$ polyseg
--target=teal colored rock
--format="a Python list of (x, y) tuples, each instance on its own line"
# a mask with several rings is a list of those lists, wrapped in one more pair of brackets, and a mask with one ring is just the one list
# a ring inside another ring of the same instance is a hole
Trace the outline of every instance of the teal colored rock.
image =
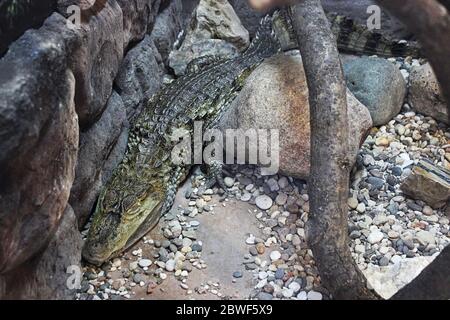
[(398, 68), (392, 63), (385, 59), (373, 57), (365, 57), (350, 60), (344, 63), (344, 72), (348, 87), (355, 97), (368, 108), (372, 118), (374, 126), (378, 126), (386, 124), (391, 120), (399, 113), (404, 102), (407, 90), (407, 86), (402, 74)]

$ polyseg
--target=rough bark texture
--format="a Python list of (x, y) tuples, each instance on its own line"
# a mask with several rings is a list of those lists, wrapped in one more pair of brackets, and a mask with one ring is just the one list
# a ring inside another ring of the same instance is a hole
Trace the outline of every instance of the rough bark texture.
[(291, 14), (299, 42), (309, 87), (311, 118), (311, 154), (310, 201), (311, 211), (307, 228), (308, 242), (314, 254), (323, 283), (330, 291), (335, 299), (373, 299), (379, 297), (367, 288), (366, 281), (352, 258), (348, 244), (347, 225), (347, 204), (349, 180), (349, 161), (346, 157), (348, 145), (348, 120), (346, 104), (346, 88), (335, 40), (330, 30), (329, 24), (319, 0), (305, 0), (295, 6), (291, 7)]
[(399, 300), (446, 300), (450, 299), (450, 246), (447, 246), (433, 262), (427, 267), (410, 283), (403, 288), (390, 299)]
[[(414, 33), (421, 43), (424, 49), (424, 54), (433, 67), (447, 101), (450, 101), (450, 62), (448, 58), (450, 54), (450, 16), (446, 8), (450, 8), (450, 1), (446, 0), (439, 2), (435, 0), (378, 0), (379, 3), (395, 15)], [(450, 112), (450, 103), (447, 107)]]

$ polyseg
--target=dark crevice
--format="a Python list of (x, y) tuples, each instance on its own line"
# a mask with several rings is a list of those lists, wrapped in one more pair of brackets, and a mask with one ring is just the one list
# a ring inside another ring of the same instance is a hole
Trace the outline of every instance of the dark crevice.
[(35, 28), (39, 28), (43, 23), (56, 9), (56, 0), (0, 0), (0, 58), (6, 53), (10, 45), (21, 36), (29, 29)]

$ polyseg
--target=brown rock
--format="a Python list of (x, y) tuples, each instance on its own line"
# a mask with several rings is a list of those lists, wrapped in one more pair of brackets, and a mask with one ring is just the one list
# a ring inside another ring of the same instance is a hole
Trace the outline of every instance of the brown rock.
[(63, 216), (53, 239), (43, 253), (24, 264), (20, 267), (0, 277), (0, 288), (3, 280), (3, 286), (4, 292), (0, 292), (0, 298), (17, 299), (30, 299), (73, 300), (76, 290), (77, 279), (82, 280), (81, 256), (82, 240), (81, 235), (78, 231), (77, 221), (72, 209), (69, 205), (64, 212)]
[(256, 249), (259, 255), (260, 254), (264, 254), (265, 252), (265, 247), (264, 243), (259, 243), (257, 244), (256, 245)]
[(450, 172), (444, 168), (436, 166), (427, 160), (421, 160), (412, 170), (411, 175), (401, 184), (401, 190), (407, 195), (414, 199), (423, 201), (435, 209), (444, 206), (450, 197)]
[(151, 29), (154, 23), (155, 18), (158, 12), (161, 0), (116, 0), (122, 9), (123, 15), (123, 23), (124, 49), (131, 43), (139, 41), (143, 39), (147, 31)]
[[(63, 35), (64, 40), (71, 49), (68, 66), (74, 73), (76, 81), (76, 90), (75, 103), (81, 129), (86, 129), (96, 121), (103, 111), (112, 92), (113, 82), (116, 76), (124, 54), (125, 39), (124, 30), (124, 18), (122, 10), (116, 0), (109, 0), (88, 20), (82, 20), (81, 26), (74, 29), (68, 28), (65, 22), (61, 22), (60, 26), (56, 26)], [(68, 6), (82, 2), (87, 0), (64, 0), (57, 5), (60, 13), (68, 17), (67, 10)]]
[(0, 274), (15, 268), (38, 253), (48, 244), (57, 228), (66, 206), (74, 176), (78, 147), (78, 126), (74, 103), (75, 83), (73, 74), (67, 69), (67, 47), (57, 27), (65, 28), (65, 20), (55, 13), (41, 29), (29, 31), (11, 46), (6, 56), (0, 60), (0, 159)]
[(436, 77), (430, 64), (428, 63), (421, 66), (415, 67), (412, 70), (410, 77), (409, 104), (418, 112), (430, 116), (437, 120), (448, 124), (447, 104), (443, 95)]
[[(230, 128), (239, 128), (244, 130), (253, 129), (279, 129), (280, 148), (279, 161), (280, 171), (284, 174), (304, 179), (309, 176), (310, 145), (310, 135), (308, 89), (300, 55), (278, 55), (267, 60), (253, 72), (247, 80), (241, 92), (226, 112), (221, 121), (220, 126), (222, 130)], [(372, 124), (370, 113), (348, 90), (348, 108), (350, 132), (349, 137), (349, 157), (351, 161), (355, 161), (358, 150)]]

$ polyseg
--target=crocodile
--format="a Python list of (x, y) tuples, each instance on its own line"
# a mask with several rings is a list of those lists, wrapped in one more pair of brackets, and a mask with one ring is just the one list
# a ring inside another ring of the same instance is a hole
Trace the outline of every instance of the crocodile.
[[(217, 59), (213, 57), (200, 58), (189, 64), (187, 73), (166, 86), (150, 100), (134, 122), (130, 131), (128, 146), (124, 158), (99, 196), (86, 241), (82, 253), (85, 260), (94, 265), (99, 265), (116, 256), (136, 242), (156, 225), (160, 217), (172, 208), (178, 185), (187, 177), (191, 164), (175, 164), (172, 160), (171, 153), (177, 141), (171, 138), (178, 130), (182, 129), (192, 134), (194, 121), (202, 121), (205, 129), (215, 125), (223, 112), (239, 92), (249, 74), (267, 58), (296, 45), (288, 19), (284, 14), (276, 13), (263, 17), (258, 30), (248, 49), (239, 56), (231, 59)], [(406, 55), (412, 52), (409, 47), (403, 45), (394, 50), (392, 45), (387, 45), (388, 40), (377, 36), (380, 45), (368, 44), (366, 30), (355, 28), (345, 18), (331, 18), (333, 32), (337, 32), (337, 39), (345, 42), (346, 51), (372, 54), (377, 53), (384, 55), (391, 54), (395, 51), (398, 55)], [(356, 31), (360, 32), (359, 36), (350, 34)], [(367, 41), (362, 45), (363, 35)], [(280, 33), (278, 37), (276, 30)]]

